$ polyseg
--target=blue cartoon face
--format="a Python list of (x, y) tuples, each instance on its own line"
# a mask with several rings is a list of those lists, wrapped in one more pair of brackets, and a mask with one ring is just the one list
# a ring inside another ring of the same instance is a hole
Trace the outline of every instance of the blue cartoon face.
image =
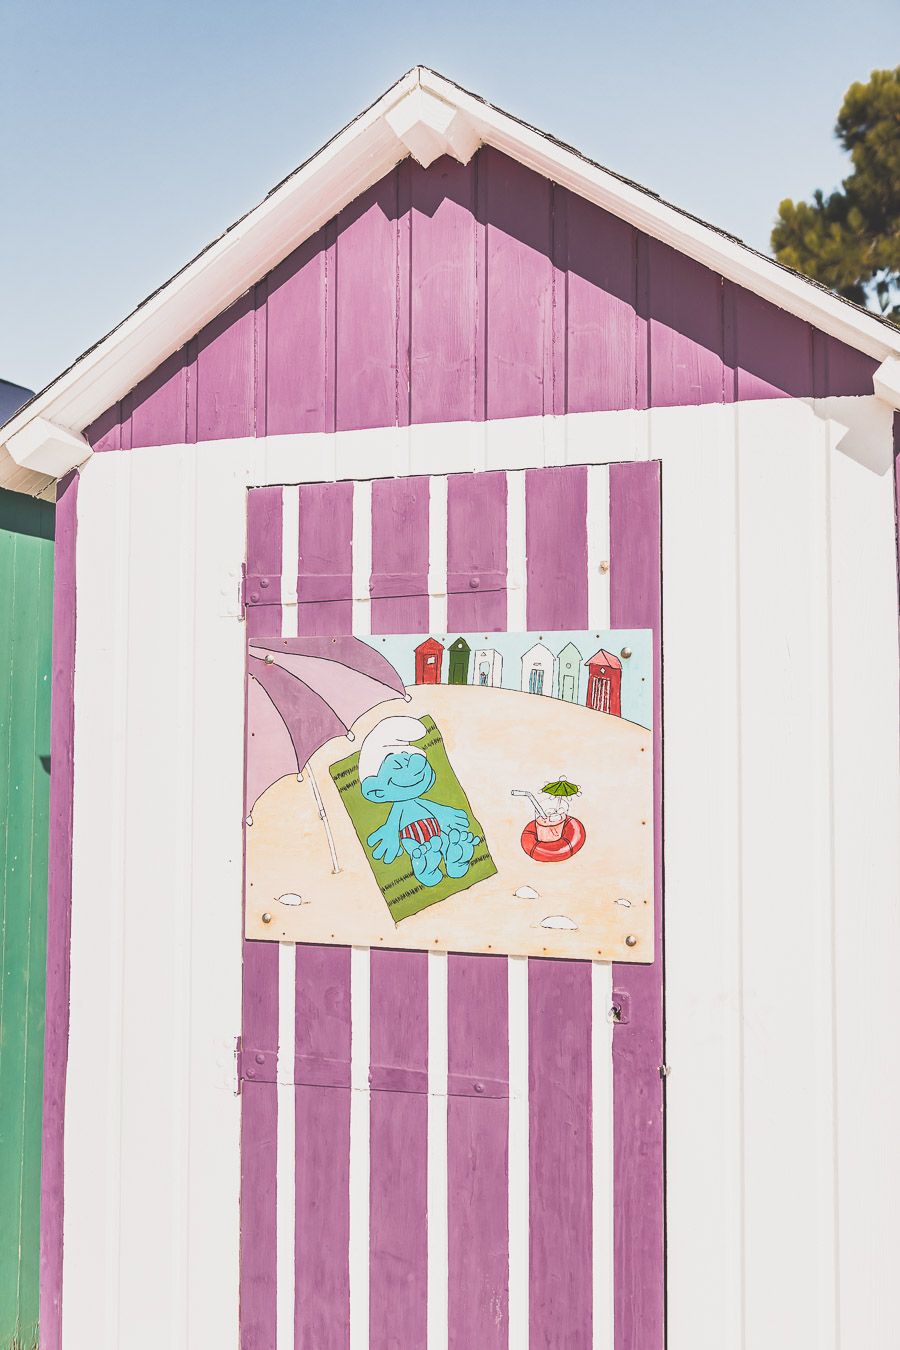
[(435, 773), (424, 754), (415, 751), (394, 753), (385, 757), (377, 774), (365, 778), (360, 787), (364, 797), (373, 802), (396, 802), (409, 801), (428, 791), (435, 782)]

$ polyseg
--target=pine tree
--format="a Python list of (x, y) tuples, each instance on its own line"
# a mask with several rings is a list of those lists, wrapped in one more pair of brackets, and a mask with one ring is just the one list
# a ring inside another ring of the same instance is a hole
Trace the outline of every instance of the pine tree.
[(846, 93), (835, 127), (835, 135), (851, 157), (853, 169), (837, 191), (827, 195), (817, 189), (810, 202), (782, 200), (770, 243), (777, 260), (823, 283), (842, 296), (870, 306), (900, 324), (900, 66), (893, 70), (873, 71), (868, 83), (853, 83)]

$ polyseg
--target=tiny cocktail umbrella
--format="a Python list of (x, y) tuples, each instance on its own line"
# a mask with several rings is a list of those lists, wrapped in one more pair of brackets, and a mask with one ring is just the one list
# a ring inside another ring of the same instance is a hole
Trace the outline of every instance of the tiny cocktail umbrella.
[(560, 798), (567, 798), (579, 794), (580, 788), (562, 775), (558, 779), (548, 783), (541, 789), (544, 794)]
[[(283, 777), (294, 774), (301, 778), (313, 754), (331, 738), (345, 734), (352, 739), (351, 727), (356, 720), (378, 704), (395, 698), (408, 698), (400, 675), (385, 657), (355, 637), (254, 638), (249, 641), (246, 779), (246, 816), (251, 825), (253, 806), (268, 787)], [(311, 766), (308, 775), (328, 843), (334, 872), (340, 871), (332, 831)]]

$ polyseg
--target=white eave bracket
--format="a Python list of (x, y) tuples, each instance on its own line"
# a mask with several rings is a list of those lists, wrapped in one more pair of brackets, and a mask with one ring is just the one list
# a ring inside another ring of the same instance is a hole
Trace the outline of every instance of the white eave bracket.
[(384, 114), (384, 121), (407, 151), (424, 169), (442, 155), (448, 155), (466, 165), (482, 142), (475, 124), (464, 112), (451, 106), (421, 86), (416, 86), (406, 94)]
[(22, 468), (58, 479), (85, 462), (93, 453), (90, 445), (83, 436), (60, 426), (45, 418), (36, 417), (8, 438), (5, 444), (10, 457)]
[(900, 356), (890, 356), (885, 359), (874, 373), (873, 378), (873, 386), (876, 397), (887, 403), (896, 410), (900, 410)]

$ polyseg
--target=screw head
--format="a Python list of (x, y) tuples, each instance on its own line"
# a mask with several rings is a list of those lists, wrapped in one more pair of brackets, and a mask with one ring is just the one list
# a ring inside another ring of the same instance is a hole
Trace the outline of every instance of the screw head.
[(484, 1090), (484, 1084), (480, 1082), (474, 1082), (474, 1089), (475, 1093), (479, 1094), (483, 1094)]
[(636, 936), (630, 934), (626, 936), (625, 941), (626, 946), (634, 948), (637, 944), (638, 940)]
[(269, 579), (264, 577), (265, 578), (261, 578), (259, 584), (261, 589), (266, 589), (269, 585)]
[(470, 588), (475, 589), (479, 588), (480, 584), (480, 578), (476, 577), (471, 577), (469, 583)]
[(252, 592), (249, 597), (251, 603), (259, 603), (259, 596), (258, 592)]
[(260, 1065), (264, 1064), (265, 1056), (259, 1051), (255, 1056), (256, 1063)]
[(623, 659), (629, 659), (632, 655), (632, 649), (628, 647), (623, 647), (621, 650), (621, 655)]
[(604, 573), (608, 572), (610, 568), (610, 564), (608, 560), (602, 560), (599, 565), (600, 571)]
[(262, 915), (262, 922), (265, 924), (270, 924), (272, 921), (272, 914), (268, 912), (264, 912)]
[(274, 659), (272, 654), (267, 652), (264, 658), (264, 664), (274, 664)]

